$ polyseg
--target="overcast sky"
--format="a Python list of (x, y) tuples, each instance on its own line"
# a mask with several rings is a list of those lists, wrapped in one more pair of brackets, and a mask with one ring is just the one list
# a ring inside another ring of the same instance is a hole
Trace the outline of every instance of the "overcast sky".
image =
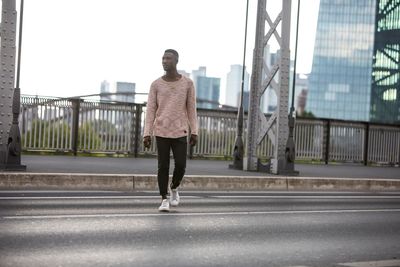
[[(106, 80), (112, 84), (117, 81), (134, 82), (138, 92), (148, 92), (151, 82), (163, 74), (161, 59), (164, 49), (174, 48), (181, 54), (178, 68), (190, 72), (200, 66), (207, 66), (207, 76), (221, 78), (221, 101), (225, 94), (225, 80), (231, 64), (242, 64), (245, 20), (246, 0), (87, 0), (36, 0), (25, 1), (20, 86), (23, 94), (50, 96), (73, 96), (99, 93), (101, 81)], [(301, 5), (297, 72), (308, 74), (311, 70), (312, 56), (318, 12), (319, 0), (302, 0)], [(251, 74), (252, 54), (254, 47), (257, 0), (250, 0), (246, 60), (247, 68)], [(294, 39), (297, 5), (297, 1), (293, 0), (292, 23), (292, 54), (294, 54)], [(276, 14), (281, 2), (277, 0), (267, 0), (267, 9)]]

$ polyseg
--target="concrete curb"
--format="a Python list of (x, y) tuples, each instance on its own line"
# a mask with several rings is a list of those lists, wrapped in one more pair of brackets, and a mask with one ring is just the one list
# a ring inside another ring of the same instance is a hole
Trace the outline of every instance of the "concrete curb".
[[(400, 179), (335, 178), (296, 177), (274, 176), (248, 176), (244, 177), (236, 176), (220, 176), (186, 175), (183, 181), (182, 188), (189, 190), (268, 190), (291, 191), (331, 191), (335, 190), (344, 191), (400, 191)], [(6, 172), (0, 174), (0, 190), (15, 189), (36, 189), (69, 190), (115, 190), (122, 191), (145, 190), (157, 190), (157, 180), (156, 175), (124, 174), (112, 174), (58, 173), (28, 173)]]

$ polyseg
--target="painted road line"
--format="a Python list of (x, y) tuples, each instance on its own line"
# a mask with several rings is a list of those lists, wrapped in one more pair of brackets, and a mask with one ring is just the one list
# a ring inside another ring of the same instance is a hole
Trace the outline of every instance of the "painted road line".
[(346, 263), (342, 263), (338, 264), (339, 266), (354, 267), (399, 267), (400, 265), (400, 260), (383, 260), (381, 261), (372, 261), (360, 262)]
[[(193, 196), (181, 194), (181, 197), (185, 199), (215, 198), (218, 199), (400, 199), (400, 195), (396, 196), (387, 196), (383, 195), (371, 196), (322, 196), (279, 196), (257, 195), (215, 195), (197, 196)], [(157, 199), (161, 197), (157, 195), (149, 196), (116, 196), (110, 195), (112, 196), (39, 196), (16, 196), (0, 197), (0, 200), (31, 200), (70, 199)]]
[[(22, 196), (14, 197), (0, 197), (0, 200), (39, 200), (60, 199), (160, 199), (160, 196), (154, 195), (156, 196), (52, 196), (44, 197), (46, 196), (41, 197), (25, 196), (27, 197)], [(181, 196), (181, 198), (186, 199), (193, 199), (200, 198), (202, 197), (194, 196)]]
[(289, 199), (287, 198), (294, 199), (292, 198), (299, 199), (400, 199), (400, 195), (398, 196), (385, 196), (381, 195), (377, 196), (329, 196), (279, 196), (267, 196), (263, 195), (255, 196), (245, 196), (241, 195), (237, 196), (230, 196), (232, 195), (226, 196), (222, 195), (218, 196), (208, 196), (210, 197), (223, 199), (224, 198), (228, 199), (243, 198), (280, 198)]
[(370, 213), (393, 212), (400, 212), (400, 209), (368, 209), (363, 210), (327, 210), (283, 211), (261, 211), (239, 212), (214, 212), (182, 213), (176, 212), (154, 213), (142, 213), (132, 214), (128, 213), (112, 214), (92, 214), (50, 215), (36, 215), (28, 216), (24, 215), (18, 216), (4, 216), (0, 217), (1, 219), (8, 220), (22, 220), (45, 219), (57, 219), (90, 218), (100, 218), (141, 217), (147, 217), (170, 216), (225, 216), (258, 215), (290, 215), (303, 214), (344, 213)]
[[(212, 195), (225, 194), (240, 194), (257, 195), (261, 194), (270, 195), (274, 194), (287, 195), (303, 194), (312, 195), (326, 195), (324, 196), (333, 195), (362, 195), (366, 194), (383, 195), (400, 195), (400, 191), (389, 191), (371, 192), (349, 191), (271, 191), (260, 191), (232, 190), (234, 191), (226, 190), (182, 190), (181, 193), (184, 194), (208, 194)], [(55, 193), (76, 194), (109, 194), (113, 195), (120, 194), (132, 194), (132, 192), (121, 191), (99, 190), (0, 190), (0, 195), (7, 194), (40, 194), (44, 193), (49, 194)], [(158, 194), (158, 191), (154, 190), (136, 190), (135, 193)]]

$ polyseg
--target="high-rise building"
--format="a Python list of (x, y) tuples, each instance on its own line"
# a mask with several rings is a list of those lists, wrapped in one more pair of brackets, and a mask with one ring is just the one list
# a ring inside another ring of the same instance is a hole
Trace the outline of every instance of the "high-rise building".
[[(249, 109), (249, 102), (250, 92), (248, 91), (244, 91), (243, 94), (243, 109), (246, 113)], [(239, 91), (238, 93), (238, 99), (240, 102), (240, 97), (241, 93)]]
[(100, 100), (103, 101), (111, 101), (112, 99), (110, 93), (111, 93), (110, 86), (109, 82), (105, 80), (102, 83), (101, 81), (100, 94)]
[(135, 83), (127, 82), (116, 82), (116, 93), (115, 101), (121, 102), (125, 102), (134, 103), (135, 101)]
[(219, 108), (220, 86), (220, 78), (198, 76), (196, 80), (196, 85), (197, 107), (202, 108), (212, 109), (216, 109)]
[[(231, 65), (231, 67), (230, 71), (227, 75), (226, 84), (226, 91), (225, 104), (229, 106), (236, 107), (240, 106), (239, 105), (241, 91), (242, 83), (243, 68), (242, 65), (235, 64), (237, 65)], [(249, 90), (249, 74), (246, 69), (244, 75), (244, 92), (248, 92)]]
[(197, 81), (197, 77), (201, 76), (206, 77), (206, 68), (205, 66), (201, 66), (197, 69), (199, 70), (193, 70), (192, 73), (192, 79), (195, 85), (196, 85)]
[(329, 0), (320, 0), (320, 5), (312, 69), (309, 79), (309, 89), (307, 97), (306, 110), (317, 117), (361, 121), (375, 121), (393, 123), (400, 123), (399, 69), (399, 56), (400, 47), (399, 42), (400, 0), (353, 0), (349, 1)]
[(197, 108), (215, 109), (219, 108), (220, 86), (220, 78), (208, 77), (206, 75), (206, 67), (202, 66), (197, 70), (192, 70), (192, 77), (196, 90)]
[(372, 76), (371, 103), (370, 120), (375, 122), (396, 123), (400, 123), (400, 34), (400, 1), (378, 0), (376, 6), (375, 34), (373, 54)]

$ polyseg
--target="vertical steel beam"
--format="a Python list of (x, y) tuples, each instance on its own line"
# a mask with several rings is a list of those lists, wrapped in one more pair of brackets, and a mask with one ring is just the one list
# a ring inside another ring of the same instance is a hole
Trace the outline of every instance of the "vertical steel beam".
[[(277, 174), (298, 174), (294, 170), (293, 163), (289, 164), (287, 143), (289, 134), (288, 119), (289, 86), (290, 60), (290, 29), (291, 7), (291, 0), (282, 0), (282, 10), (274, 21), (271, 18), (266, 9), (266, 0), (259, 0), (258, 4), (255, 45), (253, 56), (253, 64), (251, 85), (250, 100), (246, 154), (244, 161), (244, 169), (250, 171), (258, 171), (263, 168), (256, 154), (257, 146), (262, 142), (266, 135), (270, 138), (274, 148), (274, 155), (268, 167), (270, 172)], [(277, 95), (278, 103), (277, 109), (268, 120), (264, 115), (260, 107), (261, 96), (268, 87), (272, 88)], [(273, 35), (279, 44), (280, 59), (270, 70), (264, 60), (264, 49)], [(265, 30), (266, 21), (269, 27), (267, 34)], [(274, 77), (278, 75), (278, 83), (276, 84)], [(281, 31), (278, 33), (278, 25), (280, 24)], [(263, 74), (267, 77), (263, 80)]]
[(260, 123), (260, 104), (261, 96), (260, 91), (262, 80), (262, 72), (264, 51), (263, 38), (264, 40), (265, 28), (266, 0), (258, 0), (257, 19), (256, 26), (255, 47), (253, 51), (253, 60), (251, 82), (250, 101), (248, 117), (247, 140), (246, 151), (243, 164), (243, 169), (250, 171), (257, 171), (257, 161), (258, 161), (256, 153), (258, 132)]
[(283, 172), (287, 172), (286, 166), (287, 161), (286, 154), (286, 146), (289, 133), (288, 118), (289, 89), (290, 65), (290, 31), (291, 9), (291, 0), (282, 0), (281, 40), (280, 49), (281, 54), (280, 57), (279, 85), (278, 106), (276, 112), (277, 112), (276, 131), (276, 140), (274, 150), (274, 157), (271, 161), (271, 172), (275, 174), (279, 174)]
[(0, 61), (0, 169), (7, 169), (11, 170), (18, 169), (25, 169), (25, 166), (20, 166), (20, 147), (18, 146), (20, 139), (18, 125), (19, 103), (19, 88), (15, 91), (15, 67), (16, 45), (16, 38), (17, 12), (15, 8), (15, 0), (2, 0), (2, 8), (0, 32), (1, 39), (0, 54), (1, 54)]

